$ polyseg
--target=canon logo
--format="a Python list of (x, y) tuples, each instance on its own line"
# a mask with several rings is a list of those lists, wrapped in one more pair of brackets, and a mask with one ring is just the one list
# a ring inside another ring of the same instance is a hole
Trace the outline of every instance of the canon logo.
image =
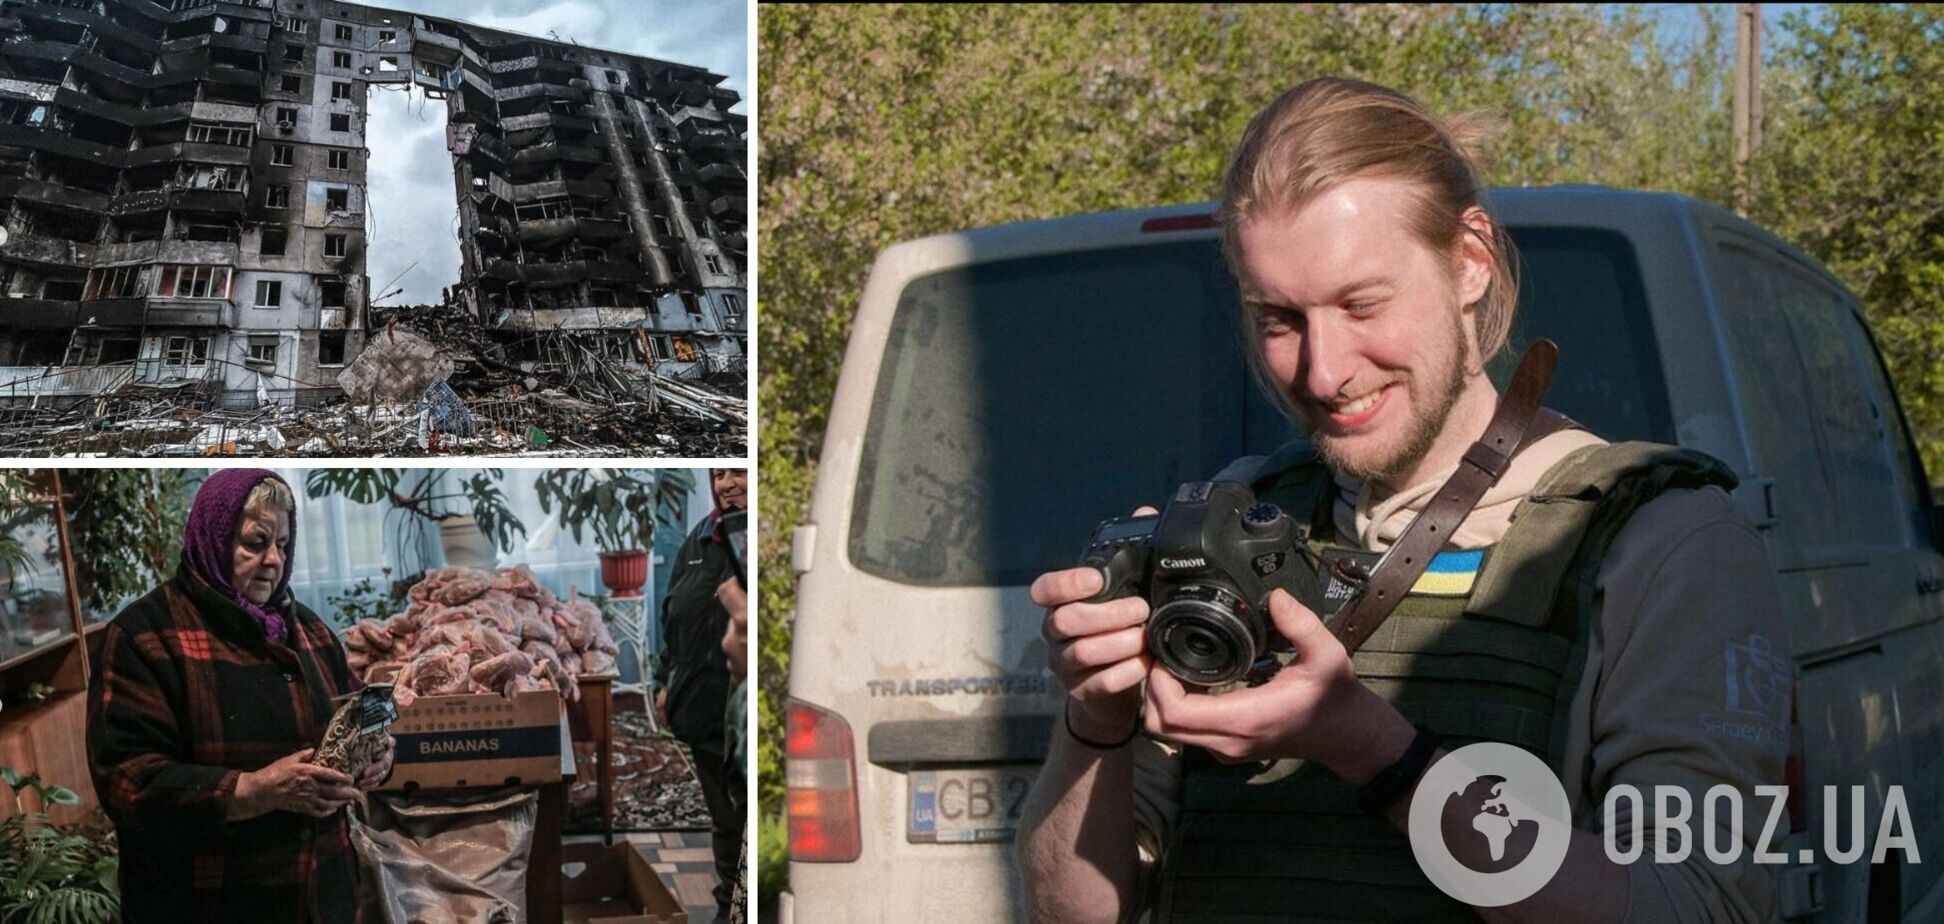
[(1159, 562), (1161, 568), (1172, 569), (1201, 568), (1207, 566), (1204, 558), (1175, 559), (1163, 557)]

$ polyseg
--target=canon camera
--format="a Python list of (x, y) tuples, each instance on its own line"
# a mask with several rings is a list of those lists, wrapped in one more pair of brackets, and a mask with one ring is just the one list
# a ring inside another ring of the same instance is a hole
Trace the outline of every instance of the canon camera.
[(1163, 667), (1185, 682), (1211, 687), (1242, 679), (1260, 664), (1268, 667), (1271, 632), (1267, 601), (1271, 591), (1281, 588), (1319, 613), (1323, 612), (1318, 562), (1306, 544), (1308, 528), (1271, 503), (1259, 502), (1247, 485), (1226, 481), (1184, 483), (1160, 514), (1109, 519), (1098, 525), (1080, 562), (1103, 572), (1103, 589), (1087, 602), (1098, 602), (1134, 595), (1145, 596), (1151, 607), (1146, 632), (1149, 652)]

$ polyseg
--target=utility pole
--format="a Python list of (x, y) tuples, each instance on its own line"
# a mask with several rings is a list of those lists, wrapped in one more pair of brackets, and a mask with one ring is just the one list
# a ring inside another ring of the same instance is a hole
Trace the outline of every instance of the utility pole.
[(1738, 3), (1736, 7), (1736, 62), (1733, 91), (1733, 171), (1737, 212), (1745, 216), (1752, 199), (1752, 183), (1748, 171), (1748, 162), (1760, 147), (1762, 114), (1761, 97), (1761, 16), (1759, 3)]

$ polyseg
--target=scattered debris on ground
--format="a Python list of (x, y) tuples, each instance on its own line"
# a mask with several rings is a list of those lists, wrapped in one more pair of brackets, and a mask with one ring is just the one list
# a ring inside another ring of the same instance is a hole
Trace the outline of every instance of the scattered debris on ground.
[(128, 385), (63, 408), (32, 404), (0, 407), (0, 454), (13, 455), (176, 457), (257, 456), (298, 457), (408, 457), (446, 454), (727, 458), (745, 455), (748, 427), (746, 371), (738, 366), (680, 379), (656, 373), (646, 351), (618, 358), (571, 334), (527, 335), (524, 341), (502, 343), (448, 309), (392, 313), (338, 379), (344, 396), (310, 408), (269, 403), (243, 408), (221, 406), (207, 390)]
[[(615, 808), (614, 827), (616, 831), (645, 831), (678, 828), (706, 828), (710, 824), (705, 801), (693, 771), (688, 750), (675, 739), (656, 734), (646, 713), (632, 710), (617, 710), (613, 715), (613, 761), (615, 769)], [(570, 791), (567, 827), (572, 832), (600, 832), (601, 813), (596, 776), (591, 770), (579, 776)], [(577, 744), (576, 762), (590, 769), (594, 756), (591, 744)]]

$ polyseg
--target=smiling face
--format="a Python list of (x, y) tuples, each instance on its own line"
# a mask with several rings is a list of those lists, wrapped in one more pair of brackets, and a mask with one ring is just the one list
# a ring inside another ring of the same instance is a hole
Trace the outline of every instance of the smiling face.
[(246, 599), (260, 606), (268, 603), (287, 569), (290, 549), (290, 516), (288, 512), (271, 509), (245, 510), (240, 520), (232, 556), (232, 584)]
[(745, 509), (747, 502), (747, 487), (748, 477), (746, 469), (716, 468), (711, 470), (712, 485), (724, 508), (728, 510), (738, 510)]
[[(1244, 304), (1255, 326), (1261, 362), (1330, 468), (1397, 490), (1426, 474), (1456, 463), (1466, 446), (1483, 432), (1497, 398), (1477, 359), (1473, 307), (1490, 283), (1490, 256), (1467, 235), (1455, 254), (1428, 246), (1413, 233), (1407, 217), (1411, 189), (1404, 181), (1384, 178), (1350, 179), (1291, 210), (1254, 215), (1240, 226), (1238, 255)], [(1482, 211), (1467, 212), (1467, 225), (1490, 229)]]

